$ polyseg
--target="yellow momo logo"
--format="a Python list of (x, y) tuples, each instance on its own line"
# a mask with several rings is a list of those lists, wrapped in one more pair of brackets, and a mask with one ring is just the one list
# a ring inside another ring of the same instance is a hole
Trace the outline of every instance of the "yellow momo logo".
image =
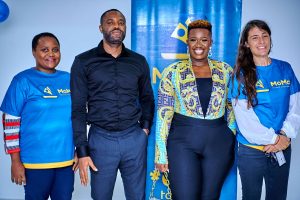
[(285, 87), (290, 85), (290, 80), (287, 80), (285, 79), (283, 80), (270, 82), (271, 86), (274, 87), (281, 87), (281, 86)]
[(44, 93), (46, 93), (50, 95), (53, 95), (51, 89), (49, 87), (45, 87), (47, 88), (44, 88)]
[[(191, 21), (191, 19), (189, 18), (185, 21), (185, 25), (184, 25), (181, 23), (179, 23), (171, 35), (171, 37), (175, 38), (185, 43), (186, 45), (188, 30), (188, 25)], [(165, 59), (188, 59), (188, 54), (186, 53), (161, 53), (161, 56)], [(180, 36), (178, 33), (181, 31), (185, 32), (184, 33), (184, 35)]]
[(44, 93), (48, 94), (46, 95), (44, 95), (43, 98), (51, 99), (52, 98), (57, 98), (57, 96), (53, 95), (53, 94), (50, 88), (47, 86), (48, 87), (44, 88)]
[(261, 80), (258, 80), (256, 84), (256, 87), (263, 88), (264, 88), (264, 86)]
[[(188, 31), (188, 25), (191, 21), (191, 19), (189, 17), (185, 22), (184, 24), (180, 23), (178, 23), (178, 24), (174, 30), (171, 35), (171, 37), (175, 38), (185, 43), (186, 43)], [(161, 53), (161, 57), (167, 60), (179, 59), (180, 60), (188, 59), (189, 57), (187, 53), (179, 53), (168, 52), (164, 53)], [(154, 66), (152, 72), (152, 82), (154, 85), (157, 81), (157, 77), (159, 79), (161, 79), (162, 75), (158, 68)], [(184, 32), (184, 35), (180, 35), (179, 32), (182, 31)]]
[(256, 84), (257, 89), (256, 90), (257, 93), (265, 92), (269, 92), (269, 89), (264, 87), (263, 82), (260, 80), (258, 80)]
[(67, 94), (71, 92), (70, 89), (57, 89), (58, 93), (61, 94)]

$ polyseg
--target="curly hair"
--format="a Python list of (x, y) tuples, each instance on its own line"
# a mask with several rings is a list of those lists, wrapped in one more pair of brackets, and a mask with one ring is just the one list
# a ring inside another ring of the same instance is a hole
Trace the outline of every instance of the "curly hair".
[(232, 78), (236, 77), (238, 81), (238, 91), (240, 91), (241, 83), (243, 83), (245, 87), (244, 91), (242, 91), (247, 97), (248, 108), (256, 106), (258, 102), (257, 97), (256, 89), (257, 77), (256, 70), (256, 66), (253, 59), (253, 55), (251, 51), (246, 45), (246, 43), (248, 39), (249, 31), (255, 27), (264, 30), (269, 34), (271, 39), (271, 31), (267, 23), (261, 20), (250, 20), (245, 26), (241, 34), (240, 42), (239, 43), (237, 59), (236, 64), (234, 71), (234, 75)]

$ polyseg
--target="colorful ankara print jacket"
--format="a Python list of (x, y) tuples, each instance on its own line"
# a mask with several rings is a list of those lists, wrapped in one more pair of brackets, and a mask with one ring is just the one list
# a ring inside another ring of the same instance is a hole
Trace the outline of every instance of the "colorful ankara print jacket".
[(212, 75), (212, 91), (206, 115), (203, 114), (196, 83), (196, 78), (192, 69), (191, 61), (187, 60), (180, 61), (171, 65), (164, 70), (163, 75), (158, 90), (157, 114), (156, 121), (156, 136), (155, 159), (155, 163), (162, 164), (167, 164), (168, 162), (166, 150), (167, 140), (172, 120), (175, 112), (186, 116), (200, 119), (213, 120), (222, 117), (226, 112), (228, 127), (235, 133), (235, 120), (231, 104), (227, 99), (228, 85), (232, 72), (232, 67), (223, 62), (208, 59)]

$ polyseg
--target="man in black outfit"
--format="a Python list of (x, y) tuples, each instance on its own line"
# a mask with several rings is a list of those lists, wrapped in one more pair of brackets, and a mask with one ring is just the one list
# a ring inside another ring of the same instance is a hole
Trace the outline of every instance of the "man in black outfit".
[[(71, 70), (72, 114), (72, 122), (77, 155), (79, 159), (78, 162), (74, 168), (79, 169), (80, 178), (83, 185), (87, 185), (88, 181), (88, 167), (91, 167), (91, 195), (93, 199), (102, 200), (111, 200), (118, 170), (120, 170), (125, 190), (126, 199), (135, 200), (145, 200), (145, 193), (146, 159), (147, 137), (152, 123), (154, 108), (154, 99), (151, 85), (149, 68), (146, 59), (142, 56), (126, 48), (123, 43), (126, 32), (126, 20), (123, 14), (117, 9), (112, 9), (103, 13), (101, 17), (100, 31), (103, 35), (103, 39), (98, 46), (75, 57)], [(91, 125), (90, 126), (89, 132), (87, 140), (87, 124)]]

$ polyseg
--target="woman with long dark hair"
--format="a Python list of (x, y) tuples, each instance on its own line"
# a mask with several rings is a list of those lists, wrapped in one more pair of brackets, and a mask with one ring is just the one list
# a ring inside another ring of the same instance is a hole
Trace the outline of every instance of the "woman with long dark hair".
[(263, 180), (264, 180), (266, 188), (266, 199), (271, 200), (281, 200), (286, 199), (291, 155), (290, 138), (295, 138), (300, 129), (300, 85), (289, 63), (269, 57), (272, 44), (271, 35), (271, 31), (266, 22), (259, 20), (252, 20), (247, 23), (242, 32), (240, 40), (236, 66), (234, 70), (233, 80), (230, 85), (229, 97), (231, 99), (238, 127), (237, 130), (237, 139), (239, 143), (238, 154), (238, 165), (242, 186), (242, 194), (244, 200), (260, 200)]

